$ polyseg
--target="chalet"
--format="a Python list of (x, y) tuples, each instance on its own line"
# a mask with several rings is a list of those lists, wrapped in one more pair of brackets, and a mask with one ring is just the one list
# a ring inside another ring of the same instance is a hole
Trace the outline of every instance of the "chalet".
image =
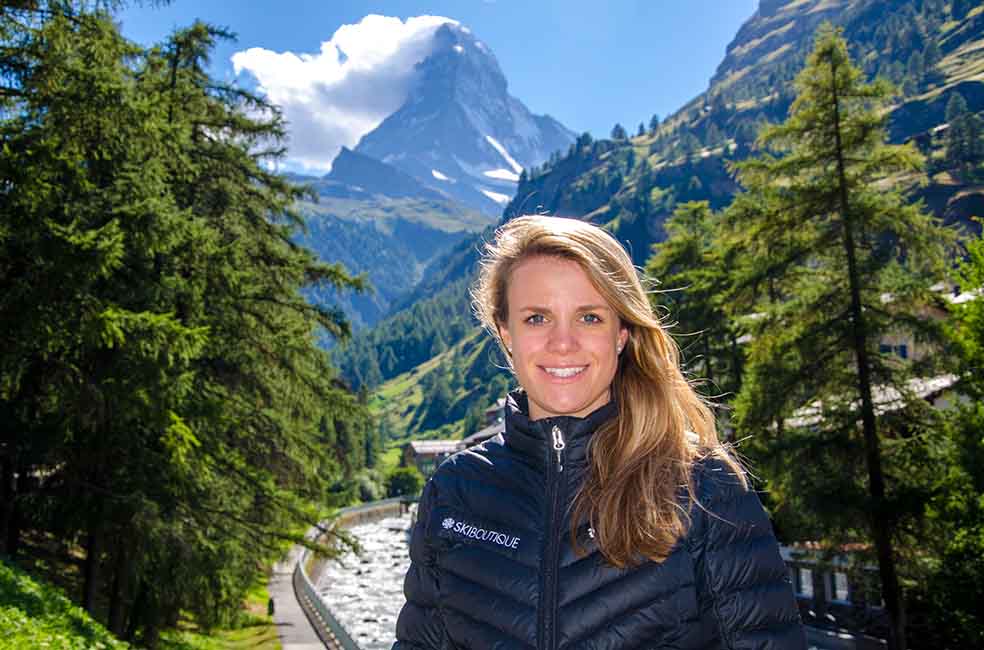
[(501, 398), (484, 412), (485, 427), (461, 440), (434, 440), (412, 441), (403, 446), (402, 465), (407, 466), (415, 466), (425, 476), (429, 476), (444, 459), (452, 454), (485, 441), (504, 430), (505, 398)]

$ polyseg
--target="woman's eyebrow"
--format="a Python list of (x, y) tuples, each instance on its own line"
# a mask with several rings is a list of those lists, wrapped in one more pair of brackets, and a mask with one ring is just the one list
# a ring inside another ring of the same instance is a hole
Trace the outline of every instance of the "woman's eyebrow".
[[(589, 304), (576, 307), (575, 311), (581, 312), (588, 311), (612, 311), (611, 307), (606, 304)], [(550, 307), (534, 305), (519, 307), (517, 311), (523, 312), (532, 311), (530, 312), (551, 313)]]

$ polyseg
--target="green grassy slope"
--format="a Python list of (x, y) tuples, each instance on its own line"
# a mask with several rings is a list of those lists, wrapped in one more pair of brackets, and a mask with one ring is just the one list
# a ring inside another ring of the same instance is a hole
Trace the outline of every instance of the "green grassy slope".
[[(138, 647), (119, 640), (62, 593), (60, 589), (44, 583), (0, 558), (0, 650), (134, 650)], [(166, 632), (161, 639), (161, 650), (280, 650), (281, 646), (276, 627), (266, 613), (266, 604), (269, 597), (266, 587), (260, 586), (251, 592), (245, 604), (244, 626), (230, 630), (215, 630), (207, 634), (190, 629)]]
[(0, 567), (0, 650), (23, 650), (37, 648), (46, 648), (52, 650), (128, 650), (133, 646), (117, 640), (104, 628), (68, 599), (57, 589), (37, 581), (19, 569), (2, 560)]

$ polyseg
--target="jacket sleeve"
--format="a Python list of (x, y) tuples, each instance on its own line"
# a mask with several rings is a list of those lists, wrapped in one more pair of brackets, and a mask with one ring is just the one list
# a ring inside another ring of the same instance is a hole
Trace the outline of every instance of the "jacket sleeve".
[(707, 459), (698, 464), (695, 474), (695, 486), (699, 502), (692, 511), (693, 534), (689, 537), (696, 568), (700, 607), (717, 625), (722, 647), (728, 650), (806, 650), (807, 645), (787, 568), (780, 554), (770, 521), (756, 493), (745, 488), (729, 466), (719, 459)]
[(425, 486), (418, 505), (417, 518), (411, 533), (410, 550), (411, 564), (405, 577), (404, 588), (406, 602), (399, 615), (396, 627), (396, 642), (391, 650), (440, 650), (446, 647), (444, 627), (437, 601), (438, 585), (435, 553), (426, 535), (435, 497), (435, 488), (433, 480), (429, 480)]

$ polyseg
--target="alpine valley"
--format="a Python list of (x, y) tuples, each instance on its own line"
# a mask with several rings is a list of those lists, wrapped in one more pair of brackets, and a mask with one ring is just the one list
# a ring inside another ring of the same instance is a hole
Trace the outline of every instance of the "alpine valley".
[[(472, 200), (488, 178), (519, 176), (516, 188), (495, 190), (513, 197), (502, 213), (505, 220), (538, 206), (550, 214), (585, 219), (606, 227), (625, 243), (637, 264), (644, 266), (653, 246), (665, 238), (663, 224), (677, 206), (687, 201), (706, 200), (714, 211), (727, 206), (739, 188), (727, 165), (756, 153), (756, 136), (762, 125), (784, 121), (795, 94), (794, 81), (814, 43), (816, 29), (826, 20), (843, 29), (852, 57), (870, 79), (884, 76), (899, 88), (888, 119), (891, 142), (914, 142), (928, 158), (924, 175), (903, 180), (912, 201), (921, 201), (947, 223), (980, 229), (970, 216), (984, 214), (984, 186), (955, 172), (944, 153), (948, 104), (959, 93), (971, 115), (984, 112), (984, 7), (936, 0), (906, 1), (864, 0), (763, 0), (736, 34), (706, 90), (664, 120), (647, 118), (631, 133), (618, 124), (607, 139), (584, 134), (571, 141), (567, 131), (548, 118), (531, 118), (505, 91), (505, 81), (490, 55), (462, 29), (442, 29), (438, 36), (448, 44), (423, 64), (421, 91), (361, 142), (355, 152), (387, 161), (421, 183), (489, 214), (488, 207)], [(484, 222), (477, 216), (459, 228), (469, 234), (445, 237), (446, 245), (389, 315), (333, 354), (348, 381), (372, 391), (371, 403), (391, 446), (411, 438), (461, 437), (475, 432), (484, 409), (501, 397), (512, 380), (491, 338), (480, 331), (470, 313), (467, 288), (475, 273)], [(457, 66), (469, 83), (453, 83), (447, 71)], [(434, 171), (457, 182), (448, 186), (435, 183)], [(524, 168), (522, 172), (499, 151), (500, 145)], [(561, 154), (547, 155), (561, 145), (566, 147)]]

